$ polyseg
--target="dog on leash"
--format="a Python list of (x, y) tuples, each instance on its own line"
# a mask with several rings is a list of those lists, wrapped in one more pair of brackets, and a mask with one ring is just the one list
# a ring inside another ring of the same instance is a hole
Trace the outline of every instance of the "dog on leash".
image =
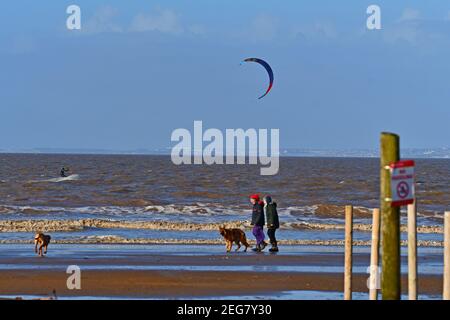
[(220, 233), (224, 238), (226, 242), (226, 248), (227, 252), (230, 252), (234, 243), (238, 246), (236, 250), (234, 251), (238, 251), (241, 247), (241, 244), (245, 246), (245, 252), (249, 246), (249, 245), (246, 238), (245, 232), (240, 229), (235, 228), (231, 229), (228, 229), (224, 227), (219, 227), (219, 231)]
[[(37, 233), (35, 236), (34, 240), (35, 246), (35, 253), (38, 253), (42, 258), (43, 254), (47, 254), (48, 245), (49, 245), (51, 238), (51, 236), (50, 235), (46, 235), (42, 233)], [(44, 247), (45, 251), (43, 253), (43, 249)], [(38, 251), (38, 247), (39, 245), (39, 249)]]

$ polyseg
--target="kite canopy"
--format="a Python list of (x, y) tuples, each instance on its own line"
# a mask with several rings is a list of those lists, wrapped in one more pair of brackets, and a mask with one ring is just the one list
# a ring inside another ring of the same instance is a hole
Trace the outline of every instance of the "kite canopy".
[(245, 62), (254, 62), (258, 63), (263, 66), (266, 70), (269, 76), (269, 85), (265, 93), (257, 99), (260, 99), (267, 95), (271, 89), (273, 85), (273, 82), (274, 78), (272, 69), (269, 64), (265, 61), (261, 59), (257, 58), (248, 58), (243, 61)]

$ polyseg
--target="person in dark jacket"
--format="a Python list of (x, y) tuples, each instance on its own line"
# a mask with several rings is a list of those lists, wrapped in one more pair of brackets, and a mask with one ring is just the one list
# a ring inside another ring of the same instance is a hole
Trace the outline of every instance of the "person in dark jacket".
[(279, 223), (279, 219), (277, 211), (277, 204), (274, 202), (272, 202), (272, 198), (269, 196), (265, 196), (263, 200), (264, 204), (264, 207), (266, 215), (267, 232), (272, 248), (268, 250), (271, 252), (277, 252), (279, 251), (275, 234), (277, 229), (280, 227)]
[(69, 169), (65, 167), (62, 167), (61, 171), (60, 172), (60, 177), (67, 177), (66, 173), (69, 172)]
[(267, 243), (264, 241), (265, 237), (263, 229), (265, 222), (263, 203), (260, 199), (259, 195), (255, 194), (250, 197), (251, 204), (253, 204), (252, 219), (251, 224), (253, 228), (252, 232), (256, 239), (257, 244), (253, 251), (260, 252), (267, 246)]

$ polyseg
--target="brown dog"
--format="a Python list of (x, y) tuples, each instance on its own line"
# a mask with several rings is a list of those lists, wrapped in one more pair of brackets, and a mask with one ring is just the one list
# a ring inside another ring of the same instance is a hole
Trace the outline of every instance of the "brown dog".
[(45, 250), (44, 254), (48, 254), (47, 253), (48, 244), (50, 243), (51, 237), (50, 235), (46, 235), (42, 233), (37, 233), (35, 236), (34, 242), (35, 244), (35, 253), (38, 253), (38, 244), (39, 246), (39, 256), (43, 256), (43, 254), (42, 249), (45, 248)]
[(237, 247), (236, 251), (240, 250), (241, 244), (245, 246), (245, 250), (246, 252), (249, 245), (247, 241), (245, 233), (240, 229), (227, 229), (223, 227), (219, 227), (220, 234), (223, 236), (226, 242), (226, 246), (227, 252), (230, 252), (232, 248), (233, 243), (236, 243)]

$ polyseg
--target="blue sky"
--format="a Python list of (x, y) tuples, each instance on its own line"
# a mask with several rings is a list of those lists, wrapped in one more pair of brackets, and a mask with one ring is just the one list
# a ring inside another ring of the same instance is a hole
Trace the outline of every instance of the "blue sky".
[[(318, 148), (377, 148), (380, 131), (392, 131), (401, 134), (403, 147), (432, 147), (449, 146), (450, 92), (450, 3), (446, 1), (266, 1), (262, 0), (128, 1), (22, 1), (2, 3), (0, 21), (0, 149), (55, 148), (82, 148), (127, 150), (140, 148), (151, 149), (171, 146), (170, 135), (175, 128), (192, 128), (194, 120), (203, 120), (204, 128), (280, 128), (281, 147)], [(267, 87), (267, 77), (262, 68), (252, 64), (239, 65), (245, 57), (259, 57), (269, 61), (274, 71), (275, 79), (273, 91), (262, 100), (257, 100)], [(66, 7), (71, 4), (80, 5), (82, 12), (82, 31), (66, 30)], [(366, 29), (366, 9), (371, 3), (381, 6), (382, 30), (370, 31)]]

